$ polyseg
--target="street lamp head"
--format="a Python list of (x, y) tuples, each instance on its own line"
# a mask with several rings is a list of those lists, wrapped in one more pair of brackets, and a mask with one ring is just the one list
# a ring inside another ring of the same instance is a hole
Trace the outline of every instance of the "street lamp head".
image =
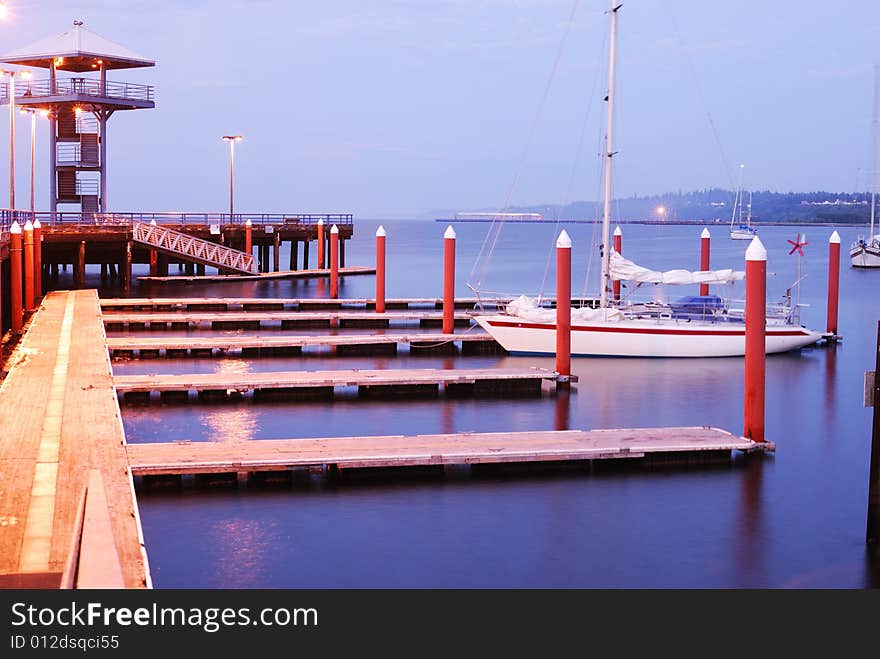
[(238, 142), (242, 140), (244, 138), (240, 135), (225, 135), (221, 137), (225, 141), (233, 141)]

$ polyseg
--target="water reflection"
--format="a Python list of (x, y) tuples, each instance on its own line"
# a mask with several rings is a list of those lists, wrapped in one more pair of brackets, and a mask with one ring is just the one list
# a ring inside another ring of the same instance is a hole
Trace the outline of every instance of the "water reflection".
[[(200, 417), (202, 425), (206, 426), (208, 440), (223, 443), (249, 441), (255, 438), (258, 427), (258, 416), (251, 405), (247, 403), (235, 404), (213, 405), (200, 409)], [(218, 383), (221, 387), (227, 375), (239, 375), (251, 372), (250, 363), (244, 360), (236, 359), (223, 359), (215, 361), (215, 368)]]

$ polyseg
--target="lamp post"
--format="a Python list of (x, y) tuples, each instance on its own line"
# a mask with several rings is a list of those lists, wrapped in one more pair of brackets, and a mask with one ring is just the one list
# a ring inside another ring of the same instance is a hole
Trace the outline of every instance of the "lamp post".
[(240, 135), (224, 135), (222, 139), (229, 142), (230, 146), (230, 187), (229, 189), (230, 223), (233, 223), (234, 203), (234, 144), (242, 140), (244, 138)]
[(48, 117), (50, 111), (24, 107), (20, 109), (23, 115), (30, 114), (31, 118), (30, 155), (30, 201), (29, 208), (32, 214), (35, 210), (35, 149), (36, 127), (36, 119), (38, 114), (43, 117)]

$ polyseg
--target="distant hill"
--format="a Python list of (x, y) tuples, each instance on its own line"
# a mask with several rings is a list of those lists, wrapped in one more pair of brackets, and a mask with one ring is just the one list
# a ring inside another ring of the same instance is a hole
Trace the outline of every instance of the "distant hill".
[[(753, 222), (834, 223), (867, 223), (870, 212), (870, 193), (846, 193), (821, 191), (780, 193), (768, 191), (752, 191), (752, 218)], [(637, 221), (648, 220), (722, 222), (730, 222), (735, 196), (734, 191), (715, 188), (690, 192), (669, 193), (650, 196), (636, 196), (613, 200), (613, 216), (622, 220)], [(590, 201), (577, 201), (564, 206), (554, 205), (520, 206), (508, 208), (509, 212), (538, 212), (548, 219), (592, 220), (601, 218), (601, 204)], [(492, 212), (500, 209), (458, 209), (461, 210)], [(453, 211), (447, 217), (454, 216)]]

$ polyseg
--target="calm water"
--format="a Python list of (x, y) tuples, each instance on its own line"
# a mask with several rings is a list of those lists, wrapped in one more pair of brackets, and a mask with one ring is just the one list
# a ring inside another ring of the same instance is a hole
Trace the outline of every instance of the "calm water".
[[(864, 538), (871, 413), (862, 407), (862, 372), (872, 369), (880, 304), (875, 293), (880, 272), (854, 271), (846, 259), (841, 270), (841, 346), (770, 357), (767, 363), (767, 436), (777, 442), (777, 455), (710, 468), (478, 475), (463, 470), (438, 478), (328, 482), (316, 477), (284, 490), (162, 493), (140, 492), (139, 501), (155, 585), (164, 587), (864, 587), (878, 583), (866, 561)], [(573, 361), (580, 382), (570, 397), (546, 394), (540, 399), (362, 402), (347, 396), (332, 404), (300, 403), (124, 406), (123, 417), (130, 442), (188, 439), (206, 441), (381, 434), (709, 424), (740, 433), (742, 426), (742, 359), (686, 360), (586, 358)], [(164, 360), (114, 363), (117, 373), (257, 370), (471, 365), (552, 366), (552, 359), (515, 357), (426, 358), (402, 356), (337, 361), (316, 356), (280, 359)], [(389, 296), (439, 296), (443, 225), (435, 222), (388, 222)], [(551, 226), (509, 224), (498, 241), (483, 288), (512, 293), (539, 292), (554, 236)], [(699, 228), (624, 226), (624, 255), (655, 269), (698, 266)], [(807, 228), (809, 245), (801, 262), (803, 322), (824, 331), (829, 228)], [(326, 295), (323, 282), (279, 282), (137, 288), (133, 294), (296, 296)], [(775, 300), (797, 278), (798, 260), (787, 253), (797, 228), (765, 227), (760, 232), (769, 253), (769, 298)], [(458, 225), (458, 295), (470, 294), (465, 284), (489, 225)], [(595, 280), (583, 291), (593, 225), (567, 225), (574, 241), (574, 292), (595, 293)], [(712, 267), (742, 267), (746, 241), (730, 241), (721, 225), (713, 230)], [(372, 264), (374, 223), (360, 220), (346, 254), (349, 264)], [(344, 279), (341, 296), (371, 296), (375, 280), (369, 276)], [(857, 229), (841, 229), (844, 254)], [(552, 294), (553, 270), (549, 269), (546, 292)]]

